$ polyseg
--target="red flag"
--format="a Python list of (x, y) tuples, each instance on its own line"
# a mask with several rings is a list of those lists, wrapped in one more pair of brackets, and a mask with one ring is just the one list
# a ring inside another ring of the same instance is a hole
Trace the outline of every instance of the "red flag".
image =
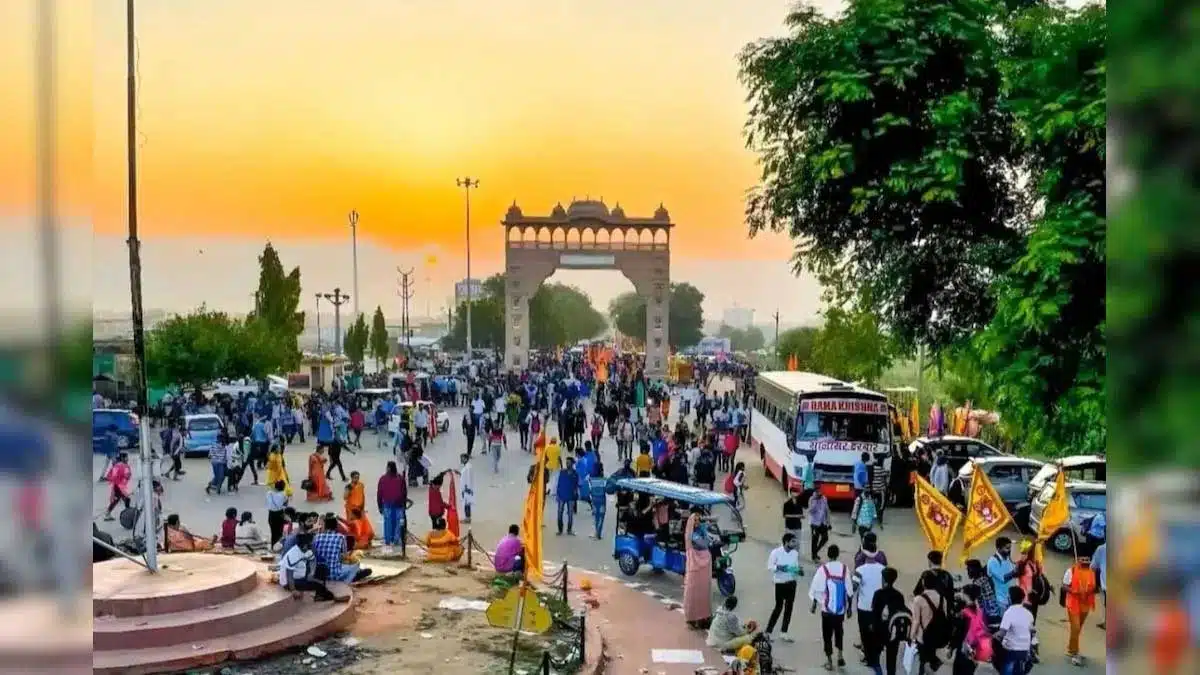
[(447, 530), (452, 533), (455, 537), (461, 537), (457, 503), (458, 499), (455, 473), (449, 471), (449, 492), (446, 517), (447, 525)]

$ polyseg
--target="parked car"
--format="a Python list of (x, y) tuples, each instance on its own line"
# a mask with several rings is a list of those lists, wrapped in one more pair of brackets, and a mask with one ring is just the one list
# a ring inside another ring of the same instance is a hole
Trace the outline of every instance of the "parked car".
[(968, 461), (975, 458), (992, 457), (1008, 457), (1012, 456), (975, 438), (952, 436), (922, 437), (915, 440), (909, 446), (910, 455), (914, 456), (921, 450), (931, 451), (945, 456), (953, 474), (958, 472)]
[(1065, 457), (1050, 463), (1046, 463), (1040, 471), (1030, 479), (1028, 487), (1029, 500), (1031, 501), (1044, 490), (1045, 485), (1055, 483), (1060, 464), (1066, 471), (1066, 481), (1082, 481), (1106, 483), (1106, 458), (1101, 455), (1078, 455)]
[(963, 465), (953, 480), (947, 496), (965, 511), (967, 497), (975, 467), (979, 467), (987, 477), (1009, 511), (1020, 524), (1016, 514), (1029, 504), (1029, 500), (1027, 487), (1030, 479), (1043, 467), (1044, 463), (1037, 460), (1012, 456), (973, 458)]
[(93, 440), (93, 453), (106, 453), (105, 436), (109, 428), (116, 426), (117, 444), (119, 450), (127, 450), (139, 447), (140, 443), (140, 422), (138, 416), (129, 410), (113, 409), (94, 409), (92, 430)]
[(218, 438), (222, 429), (222, 422), (220, 417), (213, 413), (188, 415), (184, 417), (185, 434), (184, 439), (184, 457), (207, 456), (212, 447), (219, 443)]
[[(1052, 535), (1047, 542), (1050, 548), (1061, 553), (1071, 553), (1076, 547), (1086, 543), (1086, 524), (1090, 519), (1098, 514), (1107, 512), (1106, 483), (1083, 481), (1067, 481), (1066, 488), (1070, 514), (1068, 524)], [(1038, 531), (1042, 514), (1055, 493), (1056, 482), (1050, 482), (1045, 484), (1030, 504), (1029, 529), (1034, 532)]]

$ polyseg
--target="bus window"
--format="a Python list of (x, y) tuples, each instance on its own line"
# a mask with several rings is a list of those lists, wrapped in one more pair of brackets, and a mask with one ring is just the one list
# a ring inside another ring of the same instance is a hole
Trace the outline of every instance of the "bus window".
[(877, 443), (888, 443), (890, 421), (886, 415), (845, 414), (833, 413), (801, 413), (796, 420), (797, 440), (803, 441), (824, 440), (851, 441)]

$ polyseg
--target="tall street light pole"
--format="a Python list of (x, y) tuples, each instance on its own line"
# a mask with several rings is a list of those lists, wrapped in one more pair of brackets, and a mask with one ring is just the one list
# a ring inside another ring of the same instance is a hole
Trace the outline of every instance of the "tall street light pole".
[(468, 177), (456, 179), (456, 185), (464, 189), (465, 194), (466, 218), (466, 349), (468, 361), (473, 357), (472, 307), (471, 245), (470, 234), (470, 190), (479, 186), (479, 180)]
[(321, 354), (322, 346), (321, 339), (321, 331), (320, 302), (322, 294), (318, 292), (315, 295), (316, 324), (317, 330), (317, 344), (316, 351), (318, 355)]
[[(132, 322), (135, 358), (137, 363), (137, 401), (139, 414), (146, 416), (148, 409), (144, 316), (138, 220), (137, 171), (137, 132), (136, 125), (137, 103), (135, 20), (134, 0), (126, 0), (127, 112), (127, 180), (128, 240)], [(151, 544), (157, 540), (157, 516), (151, 507), (155, 502), (153, 488), (155, 464), (152, 459), (147, 429), (148, 424), (144, 419), (139, 426), (142, 494), (143, 503), (146, 507), (143, 516), (146, 567), (153, 573), (158, 573), (157, 547)]]
[(340, 328), (340, 309), (342, 305), (351, 300), (351, 296), (342, 293), (340, 288), (335, 288), (332, 293), (327, 293), (323, 295), (324, 299), (332, 304), (335, 309), (335, 355), (342, 355), (342, 336)]
[(357, 261), (357, 224), (360, 216), (356, 210), (351, 210), (348, 215), (348, 220), (352, 235), (352, 257), (353, 279), (353, 306), (355, 318), (359, 315), (359, 288), (358, 283), (359, 279)]

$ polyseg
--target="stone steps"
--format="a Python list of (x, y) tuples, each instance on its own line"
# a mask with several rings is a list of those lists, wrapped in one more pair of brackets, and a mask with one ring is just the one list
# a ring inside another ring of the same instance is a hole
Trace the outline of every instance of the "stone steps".
[(110, 561), (96, 565), (93, 611), (93, 673), (126, 674), (160, 673), (213, 666), (229, 660), (251, 660), (308, 644), (348, 627), (354, 617), (351, 588), (343, 584), (328, 584), (337, 601), (316, 603), (310, 593), (299, 599), (269, 580), (265, 565), (243, 558), (214, 554), (177, 554), (161, 556), (163, 572), (154, 576), (126, 561)]

